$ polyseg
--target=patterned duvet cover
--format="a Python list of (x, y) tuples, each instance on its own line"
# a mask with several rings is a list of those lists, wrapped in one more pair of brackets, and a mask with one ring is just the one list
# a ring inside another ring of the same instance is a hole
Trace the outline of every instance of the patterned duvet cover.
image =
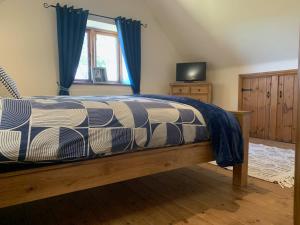
[(19, 99), (0, 99), (0, 163), (15, 162), (57, 162), (98, 157), (143, 149), (194, 143), (208, 140), (209, 136), (206, 124), (200, 111), (189, 105), (171, 101), (135, 96), (93, 97), (66, 97), (38, 97)]

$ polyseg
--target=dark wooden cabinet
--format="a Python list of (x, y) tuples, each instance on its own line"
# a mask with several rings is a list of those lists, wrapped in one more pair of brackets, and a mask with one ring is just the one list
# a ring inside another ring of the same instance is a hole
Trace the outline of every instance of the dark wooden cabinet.
[(298, 85), (297, 70), (289, 70), (287, 71), (281, 71), (240, 75), (239, 100), (239, 110), (252, 111), (250, 136), (259, 138), (268, 139), (286, 142), (295, 143), (296, 140), (297, 92)]

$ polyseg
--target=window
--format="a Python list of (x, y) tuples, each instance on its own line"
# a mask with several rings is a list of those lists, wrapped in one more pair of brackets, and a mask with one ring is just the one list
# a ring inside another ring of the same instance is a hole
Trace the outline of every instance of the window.
[(120, 84), (125, 84), (129, 85), (130, 83), (125, 63), (123, 58), (117, 33), (116, 26), (111, 24), (104, 23), (88, 20), (82, 51), (79, 64), (75, 78), (75, 82), (80, 83), (93, 83), (93, 74), (94, 68), (101, 68), (101, 71), (105, 71), (105, 80), (99, 83)]

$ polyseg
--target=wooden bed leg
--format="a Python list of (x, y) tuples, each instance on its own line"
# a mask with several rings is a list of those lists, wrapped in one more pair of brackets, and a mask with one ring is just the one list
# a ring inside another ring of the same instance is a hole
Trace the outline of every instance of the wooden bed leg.
[(248, 170), (248, 165), (249, 145), (249, 140), (250, 122), (250, 118), (251, 112), (237, 111), (239, 112), (232, 112), (238, 120), (240, 124), (242, 131), (242, 132), (244, 143), (243, 150), (244, 148), (244, 163), (240, 165), (237, 165), (233, 167), (233, 185), (243, 187), (247, 186)]

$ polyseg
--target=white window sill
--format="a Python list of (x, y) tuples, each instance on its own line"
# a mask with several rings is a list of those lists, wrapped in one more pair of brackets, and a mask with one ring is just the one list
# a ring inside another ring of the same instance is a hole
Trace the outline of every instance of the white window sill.
[(119, 86), (125, 86), (129, 87), (132, 85), (116, 82), (100, 82), (94, 83), (90, 81), (82, 80), (83, 81), (79, 80), (76, 80), (72, 83), (75, 85), (93, 85), (91, 86), (98, 85), (104, 85)]

